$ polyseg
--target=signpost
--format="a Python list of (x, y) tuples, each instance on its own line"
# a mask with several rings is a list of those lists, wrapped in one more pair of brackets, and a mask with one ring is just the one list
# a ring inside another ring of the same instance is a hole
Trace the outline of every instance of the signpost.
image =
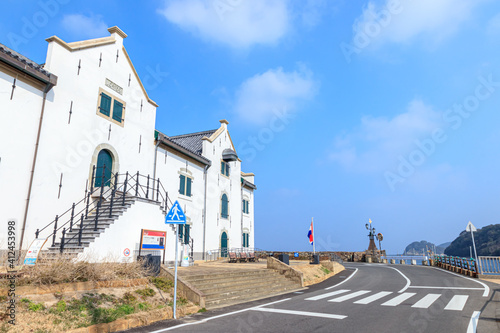
[(179, 238), (178, 240), (179, 228), (179, 224), (186, 224), (186, 217), (180, 205), (176, 199), (174, 204), (169, 211), (165, 218), (165, 224), (176, 224), (175, 247), (175, 257), (174, 261), (175, 263), (174, 286), (174, 295), (173, 314), (173, 318), (176, 319), (176, 310), (177, 288), (177, 280), (178, 258), (178, 246)]
[(165, 262), (166, 236), (166, 232), (164, 231), (141, 229), (141, 236), (139, 252), (139, 257), (141, 254), (141, 250), (163, 250), (163, 265)]
[(477, 231), (476, 227), (469, 221), (469, 222), (467, 225), (466, 230), (467, 232), (471, 232), (472, 239), (474, 250), (475, 257), (475, 261), (477, 266), (475, 267), (479, 267), (479, 263), (477, 260), (477, 254), (473, 232)]

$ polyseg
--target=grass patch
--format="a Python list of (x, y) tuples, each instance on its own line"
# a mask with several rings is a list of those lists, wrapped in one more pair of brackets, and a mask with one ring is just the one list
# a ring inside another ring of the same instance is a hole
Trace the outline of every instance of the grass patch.
[(206, 308), (202, 308), (198, 310), (198, 313), (203, 313), (207, 311)]
[(134, 292), (144, 297), (151, 297), (155, 295), (156, 293), (153, 289), (149, 288), (146, 288), (142, 289), (134, 290), (136, 291)]
[(331, 273), (331, 271), (325, 267), (323, 266), (320, 267), (320, 268), (326, 275), (330, 273)]
[(174, 282), (169, 279), (166, 277), (152, 277), (150, 280), (158, 289), (165, 292), (169, 292), (174, 286)]

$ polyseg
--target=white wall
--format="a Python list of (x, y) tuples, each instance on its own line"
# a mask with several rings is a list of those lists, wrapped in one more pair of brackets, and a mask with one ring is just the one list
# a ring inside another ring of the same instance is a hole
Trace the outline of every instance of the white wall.
[[(71, 204), (83, 198), (86, 184), (90, 177), (93, 161), (100, 149), (107, 148), (114, 152), (114, 165), (120, 173), (139, 171), (143, 175), (153, 174), (155, 106), (148, 102), (122, 50), (122, 38), (116, 35), (117, 43), (71, 52), (54, 41), (49, 44), (46, 69), (58, 76), (58, 84), (53, 89), (53, 101), (47, 104), (39, 152), (27, 225), (26, 236), (28, 240), (32, 239), (37, 228), (43, 227), (53, 220), (56, 214), (60, 214), (70, 208)], [(125, 102), (124, 121), (123, 127), (97, 115), (99, 88), (103, 89), (107, 94), (117, 97)], [(106, 77), (123, 88), (123, 96), (104, 85)], [(61, 172), (63, 176), (60, 198), (58, 197)], [(71, 123), (68, 123), (71, 101), (72, 107)], [(98, 63), (102, 53), (102, 60), (100, 68)], [(78, 75), (78, 64), (82, 67)], [(116, 63), (117, 50), (119, 55)], [(139, 141), (141, 146), (139, 153)]]
[(18, 223), (16, 227), (17, 247), (19, 246), (20, 237), (26, 202), (38, 128), (42, 108), (43, 92), (18, 78), (12, 101), (11, 96), (14, 77), (0, 70), (0, 102), (2, 106), (2, 111), (0, 117), (0, 178), (0, 201), (2, 205), (0, 213), (0, 249), (5, 249), (7, 245), (7, 225), (8, 219), (16, 219)]

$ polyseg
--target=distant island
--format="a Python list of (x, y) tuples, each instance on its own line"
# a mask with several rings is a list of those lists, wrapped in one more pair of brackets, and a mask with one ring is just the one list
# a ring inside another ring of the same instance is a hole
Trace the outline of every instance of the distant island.
[[(500, 256), (500, 224), (493, 225), (489, 225), (477, 230), (474, 235), (477, 253), (478, 256)], [(471, 249), (472, 243), (471, 233), (464, 231), (446, 248), (444, 252), (446, 255), (463, 257), (469, 257)]]
[(447, 246), (451, 243), (444, 243), (436, 246), (434, 243), (428, 242), (424, 240), (420, 241), (417, 241), (413, 242), (406, 247), (404, 253), (404, 254), (409, 255), (423, 255), (428, 254), (428, 250), (432, 251), (434, 253), (439, 254), (443, 254), (445, 250), (446, 246)]

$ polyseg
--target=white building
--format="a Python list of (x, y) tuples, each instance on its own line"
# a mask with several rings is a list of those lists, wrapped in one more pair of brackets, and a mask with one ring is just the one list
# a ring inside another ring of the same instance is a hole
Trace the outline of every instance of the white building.
[[(59, 250), (63, 243), (63, 252), (99, 260), (105, 257), (132, 258), (139, 252), (141, 229), (166, 231), (166, 260), (174, 260), (175, 238), (173, 229), (164, 224), (166, 211), (177, 199), (184, 210), (189, 226), (189, 242), (196, 260), (204, 257), (204, 253), (222, 248), (254, 248), (254, 175), (243, 172), (227, 127), (228, 122), (222, 119), (219, 129), (171, 137), (155, 131), (156, 104), (148, 95), (123, 45), (126, 34), (117, 27), (111, 27), (109, 37), (71, 43), (67, 43), (55, 36), (47, 39), (49, 44), (46, 63), (41, 66), (0, 44), (0, 101), (2, 108), (0, 127), (0, 176), (2, 208), (0, 214), (2, 221), (16, 220), (16, 247), (26, 249), (36, 236), (48, 239), (44, 249), (54, 244)], [(7, 230), (0, 231), (0, 249), (7, 248)]]

